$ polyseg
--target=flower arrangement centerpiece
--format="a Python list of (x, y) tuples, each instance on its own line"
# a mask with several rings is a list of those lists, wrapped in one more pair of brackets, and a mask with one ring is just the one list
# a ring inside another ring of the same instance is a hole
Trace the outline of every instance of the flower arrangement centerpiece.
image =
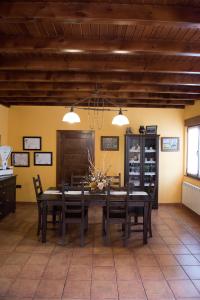
[(102, 191), (103, 190), (111, 183), (111, 179), (106, 176), (108, 169), (109, 171), (110, 166), (104, 171), (105, 170), (100, 170), (94, 166), (89, 151), (88, 152), (89, 170), (89, 176), (88, 174), (85, 178), (85, 180), (91, 189), (91, 191), (95, 191), (98, 190)]

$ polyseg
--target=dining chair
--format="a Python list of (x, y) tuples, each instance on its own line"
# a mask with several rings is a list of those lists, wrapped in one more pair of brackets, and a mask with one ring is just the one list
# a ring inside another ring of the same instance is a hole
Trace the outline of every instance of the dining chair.
[[(133, 226), (137, 226), (139, 225), (144, 226), (144, 209), (141, 207), (130, 207), (129, 210), (129, 236), (131, 231), (139, 232), (143, 232), (144, 228), (140, 229), (132, 230), (131, 227)], [(147, 192), (150, 199), (148, 213), (148, 229), (149, 237), (152, 237), (152, 206), (153, 200), (155, 196), (157, 187), (156, 180), (152, 178), (151, 178)], [(139, 221), (139, 218), (142, 218), (142, 221)], [(132, 218), (134, 218), (134, 220), (132, 223)]]
[(113, 189), (122, 187), (121, 186), (121, 173), (117, 174), (119, 175), (111, 176), (106, 176), (109, 180), (110, 178), (111, 183), (110, 181), (110, 187)]
[[(39, 174), (35, 177), (33, 177), (33, 181), (36, 198), (38, 210), (38, 220), (37, 233), (38, 237), (42, 228), (42, 218), (41, 213), (42, 215), (41, 201), (40, 197), (43, 193), (43, 190), (40, 176)], [(52, 220), (50, 223), (56, 224), (56, 217), (58, 214), (60, 219), (60, 210), (56, 207), (51, 208), (53, 209), (48, 209), (47, 211), (47, 215), (51, 215), (52, 216)]]
[[(65, 244), (65, 239), (67, 228), (69, 224), (79, 224), (80, 226), (80, 246), (82, 247), (84, 244), (84, 235), (88, 225), (88, 207), (86, 206), (84, 192), (84, 186), (82, 185), (81, 189), (68, 187), (70, 191), (67, 190), (66, 191), (66, 187), (63, 183), (62, 188), (62, 217), (61, 226), (62, 244)], [(69, 193), (70, 194), (65, 193), (68, 191)]]
[(82, 182), (83, 184), (85, 180), (85, 176), (87, 175), (74, 175), (72, 172), (71, 177), (70, 186), (73, 187), (82, 187)]
[(106, 201), (106, 205), (103, 209), (103, 232), (106, 238), (106, 243), (107, 245), (110, 241), (110, 225), (113, 224), (119, 224), (123, 225), (124, 229), (123, 240), (124, 247), (125, 246), (127, 245), (128, 233), (128, 226), (129, 218), (128, 214), (129, 200), (129, 190), (123, 191), (125, 193), (123, 194), (122, 195), (120, 191), (115, 191), (111, 192), (109, 186), (107, 190)]

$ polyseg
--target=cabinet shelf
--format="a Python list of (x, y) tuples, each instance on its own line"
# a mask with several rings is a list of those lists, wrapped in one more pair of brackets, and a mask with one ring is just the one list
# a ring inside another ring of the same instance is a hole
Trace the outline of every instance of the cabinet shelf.
[[(131, 183), (139, 190), (146, 190), (150, 184), (150, 179), (156, 180), (156, 182), (159, 182), (158, 178), (159, 150), (159, 135), (148, 135), (130, 134), (125, 136), (125, 169), (124, 176), (125, 174), (124, 183), (126, 184)], [(153, 201), (153, 208), (158, 208), (158, 189), (156, 189), (155, 195)]]

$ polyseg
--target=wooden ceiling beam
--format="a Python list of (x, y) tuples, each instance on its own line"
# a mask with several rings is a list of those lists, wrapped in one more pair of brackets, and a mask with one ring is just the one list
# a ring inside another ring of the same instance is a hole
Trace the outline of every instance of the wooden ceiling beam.
[(67, 72), (61, 71), (61, 72), (29, 71), (0, 71), (0, 81), (28, 82), (93, 82), (98, 83), (105, 82), (126, 82), (147, 84), (176, 85), (187, 85), (200, 86), (200, 75), (173, 74), (151, 73), (126, 73), (112, 72), (108, 73), (80, 72)]
[(91, 93), (89, 94), (94, 94), (96, 89), (101, 92), (113, 91), (122, 92), (132, 92), (130, 91), (152, 93), (150, 92), (164, 93), (187, 94), (187, 93), (194, 94), (200, 94), (200, 88), (195, 86), (172, 86), (162, 85), (164, 86), (156, 85), (135, 84), (129, 83), (101, 83), (97, 85), (94, 83), (45, 83), (41, 83), (33, 82), (29, 83), (15, 82), (0, 82), (0, 91), (29, 91), (31, 95), (31, 91), (83, 91)]
[[(64, 98), (68, 99), (77, 100), (87, 98), (91, 98), (91, 93), (89, 92), (84, 92), (80, 91), (76, 92), (66, 91), (0, 91), (0, 98), (17, 98), (15, 99), (25, 98), (34, 100), (36, 98), (55, 98), (60, 99)], [(98, 98), (102, 97), (110, 99), (122, 99), (120, 98), (127, 99), (151, 99), (172, 100), (200, 100), (200, 96), (195, 94), (190, 94), (184, 95), (180, 94), (160, 93), (152, 93), (130, 92), (119, 92), (121, 93), (114, 91), (107, 91), (105, 92), (101, 92), (100, 95), (93, 96), (93, 98)]]
[[(152, 99), (154, 100), (148, 99), (108, 99), (109, 101), (104, 100), (104, 102), (100, 101), (99, 99), (99, 105), (101, 104), (100, 103), (104, 103), (105, 107), (111, 106), (111, 100), (113, 104), (114, 104), (118, 106), (127, 106), (135, 104), (154, 104), (175, 105), (192, 105), (194, 104), (194, 100), (168, 100), (162, 99), (164, 100), (158, 99)], [(69, 106), (74, 105), (75, 101), (71, 99), (65, 99), (67, 98), (62, 99), (58, 98), (38, 98), (34, 99), (30, 98), (21, 98), (17, 99), (9, 98), (0, 99), (0, 104), (1, 102), (8, 103), (23, 103), (27, 102), (27, 103), (31, 102), (31, 103), (35, 102), (37, 105), (38, 101), (40, 103), (56, 103), (65, 105)], [(81, 102), (80, 106), (88, 106), (88, 102)], [(95, 101), (90, 101), (90, 106), (92, 106)]]
[(14, 57), (0, 57), (0, 70), (22, 70), (55, 71), (87, 71), (110, 72), (114, 71), (117, 72), (144, 72), (167, 73), (190, 74), (200, 74), (200, 69), (199, 67), (200, 61), (181, 60), (172, 62), (166, 58), (161, 60), (156, 58), (149, 60), (144, 59), (139, 56), (132, 59), (127, 60), (123, 61), (107, 60), (93, 60), (89, 59), (73, 60), (68, 57), (57, 56), (53, 58), (33, 57), (31, 59), (26, 57)]
[[(155, 104), (134, 104), (128, 107), (133, 108), (164, 108), (171, 109), (169, 108), (176, 109), (184, 109), (185, 107), (185, 105), (165, 105), (159, 104), (161, 105)], [(63, 104), (51, 103), (46, 103), (44, 104), (43, 102), (39, 103), (38, 101), (37, 105), (35, 102), (28, 102), (14, 103), (10, 102), (9, 104), (5, 103), (2, 103), (2, 105), (9, 107), (13, 105), (14, 106), (48, 106), (63, 106)]]
[(88, 53), (92, 52), (97, 53), (115, 54), (115, 51), (125, 51), (127, 55), (130, 54), (134, 54), (138, 52), (147, 53), (155, 53), (165, 55), (195, 56), (200, 56), (200, 43), (179, 42), (166, 40), (141, 40), (137, 41), (117, 40), (75, 40), (71, 39), (67, 40), (65, 37), (51, 38), (42, 38), (18, 36), (14, 36), (0, 35), (0, 52), (13, 53), (33, 52), (34, 53), (38, 52), (41, 53), (63, 53), (74, 50), (74, 49), (78, 51)]
[(87, 3), (79, 2), (73, 3), (69, 1), (67, 2), (55, 2), (47, 1), (27, 2), (16, 1), (12, 2), (4, 1), (0, 1), (0, 14), (1, 22), (6, 21), (10, 21), (30, 22), (41, 19), (46, 21), (50, 20), (68, 23), (113, 24), (127, 25), (134, 24), (142, 24), (158, 22), (170, 23), (170, 26), (175, 25), (180, 25), (190, 27), (195, 27), (199, 28), (200, 24), (199, 14), (200, 16), (200, 9), (196, 7), (192, 7), (171, 5), (160, 5), (142, 4), (140, 5), (131, 3), (129, 4), (94, 3)]

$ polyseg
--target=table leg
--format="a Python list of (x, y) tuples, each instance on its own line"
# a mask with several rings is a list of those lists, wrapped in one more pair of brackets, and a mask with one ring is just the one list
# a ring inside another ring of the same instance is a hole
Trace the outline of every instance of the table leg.
[(42, 243), (46, 243), (46, 237), (47, 221), (47, 205), (46, 201), (43, 201), (42, 204)]
[(144, 221), (143, 228), (144, 226), (143, 231), (143, 243), (146, 244), (147, 244), (148, 227), (148, 217), (149, 205), (150, 204), (146, 203), (144, 205), (144, 218), (143, 223)]

